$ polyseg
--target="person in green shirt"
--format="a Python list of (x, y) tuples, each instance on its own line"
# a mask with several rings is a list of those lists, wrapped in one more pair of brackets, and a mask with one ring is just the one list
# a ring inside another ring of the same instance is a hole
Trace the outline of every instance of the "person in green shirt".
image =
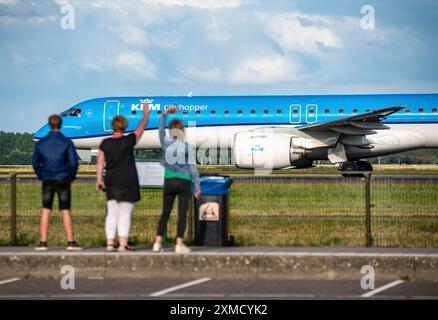
[(200, 189), (199, 175), (196, 164), (194, 148), (185, 141), (184, 126), (181, 120), (176, 119), (171, 121), (169, 124), (170, 137), (167, 137), (165, 131), (165, 123), (169, 113), (174, 114), (179, 109), (173, 106), (166, 109), (161, 119), (159, 127), (159, 137), (163, 152), (163, 158), (161, 162), (165, 168), (163, 196), (163, 210), (158, 224), (156, 240), (153, 247), (154, 252), (162, 252), (162, 239), (173, 205), (175, 199), (178, 195), (178, 216), (177, 237), (175, 249), (175, 253), (182, 254), (190, 252), (190, 249), (184, 245), (183, 240), (186, 226), (187, 214), (190, 199), (192, 194), (191, 190), (192, 180), (195, 186), (195, 197), (199, 198), (201, 194)]

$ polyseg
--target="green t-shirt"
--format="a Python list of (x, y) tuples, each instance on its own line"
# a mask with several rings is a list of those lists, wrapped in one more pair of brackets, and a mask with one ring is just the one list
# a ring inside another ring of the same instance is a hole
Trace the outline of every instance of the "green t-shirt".
[(187, 180), (192, 181), (192, 176), (189, 174), (187, 174), (176, 172), (167, 168), (165, 168), (165, 172), (164, 177), (166, 179), (176, 178), (183, 179)]

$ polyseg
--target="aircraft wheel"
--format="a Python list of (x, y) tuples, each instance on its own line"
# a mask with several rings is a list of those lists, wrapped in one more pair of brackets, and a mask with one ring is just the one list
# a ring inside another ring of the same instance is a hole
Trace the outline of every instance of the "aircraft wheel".
[(371, 172), (373, 171), (373, 167), (369, 162), (365, 161), (358, 161), (358, 164), (362, 172), (363, 171), (367, 171)]
[[(349, 172), (360, 171), (360, 169), (359, 165), (355, 162), (350, 161), (346, 161), (341, 165), (340, 170), (343, 172)], [(358, 175), (352, 174), (348, 174), (346, 173), (341, 175), (344, 177), (355, 177)]]

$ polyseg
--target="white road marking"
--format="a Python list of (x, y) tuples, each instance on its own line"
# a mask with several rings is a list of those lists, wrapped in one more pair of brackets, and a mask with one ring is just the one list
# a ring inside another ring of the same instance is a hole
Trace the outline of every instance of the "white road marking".
[(104, 277), (100, 276), (96, 276), (92, 277), (88, 277), (89, 280), (104, 280)]
[(383, 286), (368, 292), (360, 296), (363, 298), (367, 298), (373, 296), (378, 293), (401, 284), (405, 282), (404, 280), (397, 280)]
[(8, 279), (0, 281), (0, 285), (6, 284), (8, 283), (15, 282), (20, 280), (20, 278), (10, 278), (12, 279)]
[(158, 291), (149, 295), (152, 297), (156, 297), (164, 295), (171, 292), (177, 291), (177, 290), (192, 286), (211, 280), (211, 278), (204, 278), (197, 280), (186, 283), (176, 286), (171, 287), (163, 290)]

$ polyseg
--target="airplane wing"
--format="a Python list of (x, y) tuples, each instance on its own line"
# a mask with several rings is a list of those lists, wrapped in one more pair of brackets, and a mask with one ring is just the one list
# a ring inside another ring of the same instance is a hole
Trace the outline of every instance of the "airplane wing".
[(312, 125), (304, 126), (297, 129), (310, 135), (314, 135), (317, 134), (325, 136), (325, 138), (338, 136), (338, 141), (334, 146), (328, 150), (328, 159), (333, 163), (346, 162), (347, 158), (344, 146), (352, 146), (365, 149), (374, 147), (371, 140), (367, 139), (368, 135), (376, 134), (378, 130), (382, 130), (389, 129), (389, 127), (380, 123), (383, 120), (389, 115), (399, 111), (405, 107), (397, 106), (378, 110), (354, 116), (321, 123)]
[(388, 127), (380, 123), (379, 122), (386, 118), (389, 115), (399, 111), (405, 107), (397, 106), (378, 110), (355, 116), (335, 120), (316, 124), (299, 127), (298, 129), (302, 131), (332, 131), (343, 134), (360, 136), (377, 133), (374, 130), (388, 129)]
[[(389, 129), (389, 126), (379, 123), (389, 115), (405, 108), (401, 106), (397, 106), (378, 110), (354, 116), (316, 124), (305, 125), (291, 129), (290, 127), (281, 127), (273, 126), (254, 129), (251, 131), (258, 132), (266, 132), (290, 134), (297, 137), (301, 137), (301, 142), (302, 146), (308, 149), (312, 149), (321, 147), (352, 146), (356, 146), (362, 148), (371, 148), (372, 142), (365, 136), (375, 134), (380, 130)], [(302, 134), (297, 134), (297, 129)]]
[[(346, 158), (343, 146), (353, 146), (361, 148), (372, 148), (372, 142), (365, 136), (376, 134), (378, 130), (382, 130), (389, 129), (389, 127), (380, 123), (383, 120), (389, 115), (399, 111), (405, 107), (401, 106), (397, 106), (388, 108), (376, 110), (371, 112), (354, 116), (302, 127), (296, 128), (299, 130), (308, 134), (313, 135), (317, 134), (325, 136), (327, 140), (330, 136), (338, 138), (337, 142), (341, 142), (333, 150), (329, 150), (329, 159), (331, 159), (331, 153), (340, 154), (342, 159)], [(334, 160), (336, 163), (338, 160)]]

